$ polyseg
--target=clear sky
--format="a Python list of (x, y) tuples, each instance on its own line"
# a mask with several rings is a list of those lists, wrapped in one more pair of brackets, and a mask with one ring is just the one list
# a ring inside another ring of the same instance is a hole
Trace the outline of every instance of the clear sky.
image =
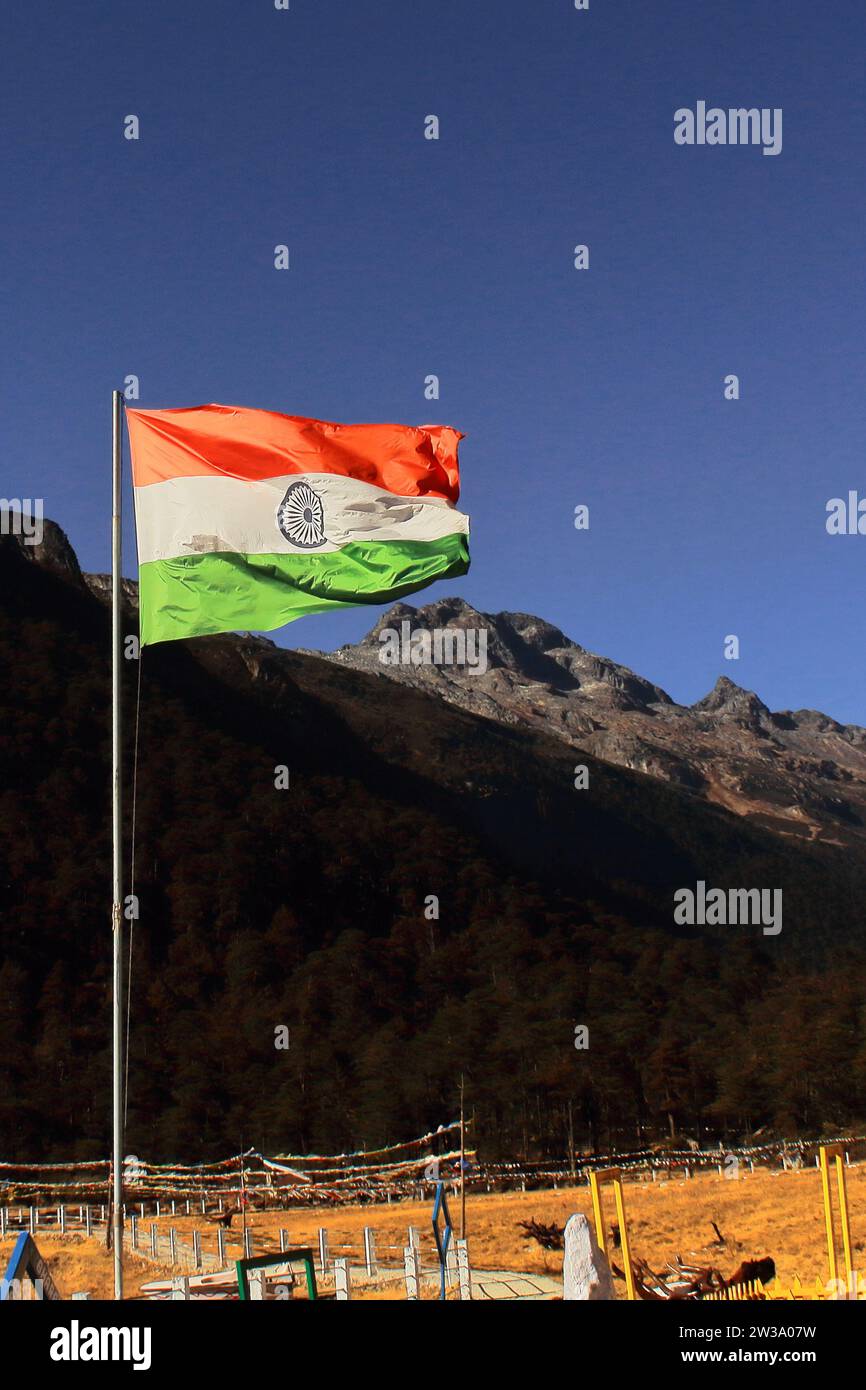
[[(866, 725), (865, 536), (827, 536), (826, 501), (866, 487), (864, 362), (865, 10), (857, 0), (593, 0), (585, 13), (570, 0), (298, 0), (280, 12), (271, 0), (87, 0), (7, 6), (2, 24), (2, 496), (41, 496), (90, 570), (109, 567), (109, 391), (131, 372), (141, 379), (141, 405), (243, 404), (343, 421), (443, 422), (462, 429), (463, 504), (473, 519), (473, 569), (462, 581), (425, 590), (413, 603), (456, 591), (480, 608), (532, 611), (691, 703), (724, 673), (778, 708), (812, 707)], [(674, 111), (697, 104), (783, 109), (783, 151), (674, 144)], [(381, 610), (361, 609), (290, 625), (277, 641), (330, 648), (366, 632)], [(291, 270), (274, 270), (275, 244), (290, 246)], [(574, 530), (574, 506), (590, 505), (590, 531)], [(574, 270), (575, 244), (590, 245), (590, 270)], [(725, 635), (740, 637), (740, 661), (723, 660)], [(427, 374), (441, 377), (440, 401), (423, 399)], [(727, 374), (740, 376), (740, 400), (723, 399)], [(140, 140), (123, 139), (126, 115), (140, 117)], [(424, 118), (439, 116), (440, 140), (424, 139)], [(135, 573), (130, 502), (126, 569)]]

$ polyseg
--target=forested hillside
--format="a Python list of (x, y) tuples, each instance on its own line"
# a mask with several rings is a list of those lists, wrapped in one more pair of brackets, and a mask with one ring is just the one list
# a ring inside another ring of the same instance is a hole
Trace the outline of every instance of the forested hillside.
[[(141, 904), (133, 942), (127, 1148), (150, 1159), (208, 1160), (251, 1144), (266, 1150), (337, 1150), (394, 1141), (454, 1117), (461, 1071), (478, 1144), (486, 1155), (564, 1153), (571, 1120), (577, 1145), (623, 1143), (669, 1131), (733, 1136), (767, 1123), (789, 1132), (855, 1123), (866, 1114), (866, 984), (861, 860), (830, 847), (790, 842), (645, 776), (593, 761), (588, 791), (573, 788), (574, 751), (541, 733), (495, 724), (408, 687), (253, 639), (217, 638), (144, 650), (136, 805), (135, 889)], [(108, 613), (74, 572), (56, 573), (0, 539), (0, 1157), (10, 1159), (106, 1154), (110, 1142), (110, 922)], [(753, 928), (674, 928), (672, 893), (701, 879), (723, 886), (784, 888), (784, 930), (774, 939)], [(129, 835), (137, 662), (126, 670)], [(575, 1024), (589, 1026), (589, 1051), (574, 1050)], [(276, 1026), (289, 1027), (289, 1050), (274, 1049)], [(288, 768), (288, 789), (274, 787), (279, 766)]]

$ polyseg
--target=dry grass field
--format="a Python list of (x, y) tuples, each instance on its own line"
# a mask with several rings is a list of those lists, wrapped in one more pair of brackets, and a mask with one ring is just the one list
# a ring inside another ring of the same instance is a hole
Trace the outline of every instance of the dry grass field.
[[(633, 1251), (657, 1269), (676, 1256), (714, 1264), (728, 1276), (743, 1259), (772, 1255), (782, 1281), (792, 1281), (797, 1274), (806, 1285), (827, 1277), (822, 1199), (819, 1172), (811, 1168), (800, 1172), (771, 1173), (763, 1169), (734, 1181), (707, 1174), (686, 1181), (681, 1175), (669, 1181), (626, 1183), (625, 1205)], [(516, 1223), (530, 1219), (563, 1225), (573, 1211), (592, 1213), (587, 1186), (555, 1190), (467, 1195), (467, 1231), (472, 1268), (560, 1274), (562, 1254), (545, 1251), (525, 1236)], [(374, 1227), (380, 1264), (401, 1264), (409, 1224), (420, 1229), (423, 1266), (434, 1263), (428, 1202), (343, 1208), (316, 1208), (266, 1213), (254, 1212), (248, 1217), (257, 1253), (277, 1246), (279, 1227), (287, 1228), (292, 1246), (316, 1245), (318, 1227), (328, 1228), (331, 1255), (348, 1254), (354, 1264), (362, 1264), (363, 1227)], [(112, 1288), (111, 1256), (100, 1239), (71, 1235), (62, 1238), (40, 1232), (36, 1240), (65, 1296), (85, 1288), (95, 1297), (110, 1297)], [(866, 1163), (847, 1170), (854, 1265), (866, 1264)], [(163, 1215), (157, 1225), (164, 1234), (171, 1224), (188, 1244), (194, 1227), (202, 1232), (204, 1252), (216, 1253), (216, 1227), (204, 1218)], [(129, 1255), (126, 1260), (128, 1293), (135, 1297), (142, 1283), (168, 1276), (170, 1271)], [(227, 1250), (231, 1259), (241, 1256), (239, 1222), (236, 1217)], [(0, 1241), (0, 1268), (4, 1266), (15, 1240)], [(724, 1248), (714, 1244), (713, 1220), (726, 1239)], [(404, 1297), (402, 1288), (379, 1292), (378, 1297)], [(456, 1227), (459, 1221), (459, 1200), (451, 1200), (451, 1213)], [(612, 1193), (607, 1205), (608, 1225), (613, 1218)], [(144, 1243), (151, 1220), (147, 1217), (141, 1228)]]
[[(40, 1233), (35, 1238), (40, 1252), (47, 1261), (58, 1289), (65, 1298), (70, 1298), (77, 1291), (88, 1291), (94, 1299), (108, 1299), (113, 1297), (113, 1268), (111, 1252), (106, 1249), (104, 1239), (73, 1234), (62, 1237)], [(140, 1284), (149, 1280), (171, 1277), (171, 1269), (128, 1257), (125, 1264), (129, 1296), (137, 1295)], [(0, 1268), (4, 1271), (17, 1237), (0, 1240)]]

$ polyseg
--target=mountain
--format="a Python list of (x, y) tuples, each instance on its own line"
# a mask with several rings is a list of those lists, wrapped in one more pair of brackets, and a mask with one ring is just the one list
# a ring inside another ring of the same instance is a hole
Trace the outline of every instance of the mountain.
[[(771, 712), (758, 697), (722, 675), (711, 692), (692, 706), (679, 706), (659, 687), (606, 658), (590, 653), (545, 621), (523, 613), (482, 614), (460, 599), (448, 598), (417, 609), (405, 603), (395, 604), (357, 645), (341, 647), (332, 657), (335, 662), (422, 689), (477, 715), (544, 732), (606, 762), (643, 773), (689, 791), (780, 835), (866, 848), (866, 730), (809, 710)], [(486, 632), (486, 671), (469, 664), (385, 664), (389, 649), (384, 634), (401, 631), (403, 623), (412, 632)]]
[[(347, 659), (281, 650), (265, 638), (231, 635), (152, 647), (124, 666), (126, 846), (135, 823), (135, 862), (126, 879), (139, 907), (132, 940), (128, 1149), (151, 1161), (212, 1159), (250, 1144), (272, 1151), (338, 1151), (396, 1141), (452, 1118), (463, 1074), (478, 1147), (488, 1156), (563, 1154), (568, 1143), (627, 1144), (676, 1128), (702, 1137), (736, 1135), (768, 1122), (789, 1133), (858, 1122), (866, 1113), (866, 980), (860, 840), (797, 839), (708, 800), (698, 789), (582, 753), (543, 719), (476, 711)], [(49, 524), (38, 550), (0, 536), (0, 897), (0, 1157), (70, 1159), (108, 1152), (110, 1105), (109, 617), (104, 578), (84, 576), (60, 528)], [(575, 649), (539, 620), (510, 617), (495, 629), (502, 682), (564, 689), (577, 714), (580, 689), (623, 713), (671, 706), (661, 690)], [(674, 922), (674, 892), (698, 883), (783, 890), (784, 930), (769, 937), (756, 925), (689, 927)], [(135, 631), (135, 585), (126, 584), (125, 631)], [(589, 1051), (574, 1049), (576, 1025), (589, 1027)], [(289, 1027), (289, 1051), (274, 1049), (275, 1028)], [(575, 788), (576, 763), (588, 764), (589, 787)], [(717, 707), (687, 717), (722, 722)], [(748, 707), (736, 719), (765, 718)]]

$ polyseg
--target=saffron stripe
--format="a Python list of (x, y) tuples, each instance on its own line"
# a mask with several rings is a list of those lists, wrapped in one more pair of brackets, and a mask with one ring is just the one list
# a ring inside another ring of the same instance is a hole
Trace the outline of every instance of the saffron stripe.
[(333, 473), (351, 477), (399, 495), (442, 498), (456, 504), (459, 495), (458, 444), (463, 435), (451, 427), (434, 425), (413, 427), (396, 424), (342, 424), (254, 409), (214, 404), (178, 410), (126, 410), (132, 458), (133, 480), (138, 489), (179, 477), (223, 476), (251, 482), (287, 474)]

